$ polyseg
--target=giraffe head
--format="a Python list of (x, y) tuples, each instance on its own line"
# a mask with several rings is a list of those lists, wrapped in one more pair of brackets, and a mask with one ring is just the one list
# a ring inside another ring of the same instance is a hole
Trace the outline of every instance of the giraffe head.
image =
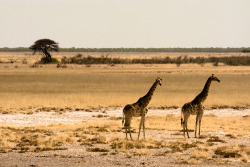
[(212, 76), (209, 78), (213, 81), (221, 82), (220, 81), (217, 77), (215, 77), (213, 73)]
[(161, 84), (162, 80), (160, 77), (157, 77), (156, 81), (161, 87), (162, 83)]

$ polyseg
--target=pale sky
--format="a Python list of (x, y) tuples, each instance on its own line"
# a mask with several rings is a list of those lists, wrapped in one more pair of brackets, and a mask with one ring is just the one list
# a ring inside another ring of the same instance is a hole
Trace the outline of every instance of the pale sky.
[(148, 48), (149, 47), (159, 48), (178, 47), (250, 47), (250, 0), (0, 0), (0, 47), (28, 47), (33, 44), (36, 40), (43, 38), (49, 38), (59, 43), (59, 47), (101, 48), (140, 47)]

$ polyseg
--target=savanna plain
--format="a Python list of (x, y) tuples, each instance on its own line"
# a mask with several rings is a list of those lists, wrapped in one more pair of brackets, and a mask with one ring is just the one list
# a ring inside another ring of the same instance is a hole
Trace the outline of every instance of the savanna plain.
[[(182, 64), (178, 66), (174, 64), (90, 64), (84, 65), (68, 64), (64, 66), (56, 64), (34, 64), (41, 59), (41, 55), (34, 55), (30, 52), (1, 52), (0, 58), (0, 166), (104, 166), (234, 166), (249, 166), (250, 150), (250, 66), (230, 66), (220, 63), (215, 66), (211, 64)], [(146, 139), (137, 140), (140, 117), (132, 118), (133, 141), (126, 140), (122, 122), (122, 110), (124, 106), (135, 102), (147, 93), (157, 77), (162, 77), (162, 86), (157, 87), (148, 108), (146, 119)], [(191, 101), (201, 92), (208, 78), (213, 74), (222, 82), (212, 82), (208, 97), (204, 103), (205, 111), (202, 119), (201, 134), (200, 138), (194, 138), (195, 116), (190, 117), (188, 123), (191, 138), (184, 138), (181, 123), (181, 108), (184, 103)], [(131, 59), (131, 58), (173, 57), (184, 55), (191, 57), (204, 56), (221, 56), (250, 55), (238, 53), (95, 53), (80, 53), (84, 56), (100, 57), (104, 55), (111, 57)], [(78, 53), (66, 52), (52, 53), (60, 62), (60, 58), (73, 56)]]

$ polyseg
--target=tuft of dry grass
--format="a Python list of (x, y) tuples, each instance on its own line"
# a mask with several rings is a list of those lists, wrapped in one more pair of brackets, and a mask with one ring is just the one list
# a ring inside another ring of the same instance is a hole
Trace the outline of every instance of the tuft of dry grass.
[(140, 149), (138, 150), (134, 150), (133, 153), (135, 155), (142, 155), (147, 156), (151, 155), (150, 151), (147, 149)]
[(145, 142), (133, 141), (122, 140), (118, 138), (117, 138), (115, 139), (114, 139), (110, 141), (111, 143), (110, 145), (112, 149), (116, 149), (116, 150), (120, 149), (125, 150), (123, 149), (127, 150), (136, 148), (139, 149), (146, 148)]
[(109, 150), (108, 149), (98, 148), (87, 148), (86, 151), (91, 152), (109, 152)]
[(194, 158), (198, 160), (202, 159), (207, 160), (211, 158), (211, 157), (208, 152), (204, 151), (194, 150), (192, 150), (191, 156), (189, 157)]
[[(149, 150), (152, 149), (156, 149), (163, 148), (167, 146), (167, 142), (165, 141), (158, 141), (150, 139), (144, 140), (137, 141), (139, 140), (134, 141), (130, 141), (123, 139), (117, 138), (113, 138), (108, 142), (110, 143), (110, 147), (116, 151), (117, 152), (123, 152), (128, 153), (129, 151), (134, 154), (139, 155), (149, 155), (151, 154)], [(133, 151), (130, 151), (131, 150)]]
[(248, 163), (247, 162), (249, 161), (248, 156), (247, 154), (243, 153), (242, 156), (242, 162)]
[(67, 148), (60, 147), (65, 143), (69, 143), (73, 142), (72, 138), (66, 134), (55, 134), (51, 131), (43, 129), (35, 128), (2, 128), (0, 133), (2, 138), (0, 146), (0, 149), (8, 150), (13, 149), (11, 150), (16, 150), (21, 153), (28, 152), (48, 151), (65, 149)]
[(218, 138), (220, 137), (216, 136), (211, 136), (210, 139), (207, 140), (207, 142), (218, 142), (225, 143), (225, 141)]
[(241, 156), (240, 151), (241, 150), (237, 147), (231, 146), (221, 146), (223, 147), (219, 147), (215, 150), (215, 154), (218, 155), (219, 155), (225, 158), (231, 158), (229, 157), (234, 158), (239, 158)]
[(90, 139), (87, 139), (87, 141), (89, 141), (93, 144), (106, 144), (107, 142), (107, 141), (105, 136), (96, 136)]
[(224, 136), (234, 139), (238, 138), (233, 134), (229, 134), (231, 133), (227, 134)]
[(176, 141), (170, 142), (168, 143), (168, 147), (172, 149), (171, 150), (172, 153), (177, 152), (181, 152), (186, 150), (190, 148), (194, 148), (198, 147), (198, 144), (200, 143), (194, 142), (187, 142), (179, 140), (180, 141)]

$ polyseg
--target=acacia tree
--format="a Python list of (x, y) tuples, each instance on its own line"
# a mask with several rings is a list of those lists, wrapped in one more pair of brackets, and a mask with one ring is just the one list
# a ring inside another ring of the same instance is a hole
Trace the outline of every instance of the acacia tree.
[(55, 41), (48, 39), (40, 39), (36, 41), (35, 42), (32, 46), (31, 46), (28, 48), (34, 51), (33, 54), (35, 54), (37, 52), (41, 52), (43, 53), (45, 57), (45, 61), (47, 62), (51, 62), (51, 53), (50, 55), (49, 51), (57, 51), (59, 50), (58, 43), (55, 42)]

